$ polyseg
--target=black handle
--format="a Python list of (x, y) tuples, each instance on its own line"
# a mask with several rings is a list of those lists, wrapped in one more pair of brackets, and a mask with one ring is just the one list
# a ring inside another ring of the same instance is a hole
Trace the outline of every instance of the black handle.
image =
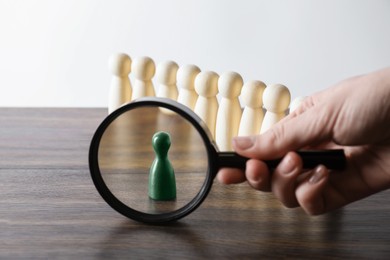
[[(315, 150), (297, 151), (297, 154), (299, 154), (303, 161), (303, 168), (313, 168), (320, 164), (325, 166), (330, 169), (341, 170), (345, 168), (346, 160), (344, 150), (340, 149), (333, 150)], [(234, 152), (218, 152), (219, 162), (219, 168), (225, 167), (245, 169), (248, 158), (243, 157)], [(281, 162), (281, 158), (273, 160), (265, 161), (269, 168), (275, 168)]]

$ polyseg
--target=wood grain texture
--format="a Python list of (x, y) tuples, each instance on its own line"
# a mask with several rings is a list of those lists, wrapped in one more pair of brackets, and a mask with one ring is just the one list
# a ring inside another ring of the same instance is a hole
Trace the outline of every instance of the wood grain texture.
[(388, 259), (390, 255), (390, 192), (386, 191), (354, 203), (340, 210), (318, 217), (309, 217), (299, 209), (285, 209), (271, 194), (254, 191), (245, 184), (233, 186), (225, 186), (215, 183), (208, 197), (198, 210), (176, 223), (159, 226), (141, 224), (125, 218), (111, 209), (99, 196), (89, 176), (88, 161), (89, 144), (95, 130), (106, 114), (106, 109), (30, 108), (0, 108), (0, 259), (154, 259), (201, 259), (205, 258), (232, 259), (290, 258), (294, 259)]

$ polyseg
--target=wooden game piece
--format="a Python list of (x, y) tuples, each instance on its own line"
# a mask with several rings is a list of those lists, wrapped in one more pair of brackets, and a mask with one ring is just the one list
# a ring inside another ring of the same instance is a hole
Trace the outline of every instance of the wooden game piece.
[(244, 108), (240, 123), (238, 134), (240, 136), (246, 136), (259, 134), (262, 122), (264, 117), (264, 113), (262, 108), (263, 104), (262, 98), (264, 89), (267, 87), (262, 81), (253, 80), (245, 83), (242, 89), (240, 97), (243, 104)]
[(220, 76), (218, 83), (218, 88), (221, 98), (216, 120), (216, 142), (220, 151), (232, 151), (232, 138), (238, 135), (238, 131), (241, 118), (242, 114), (242, 110), (239, 101), (238, 97), (240, 94), (243, 84), (243, 79), (238, 73), (234, 72), (227, 72)]
[(175, 177), (174, 170), (169, 160), (168, 155), (168, 151), (170, 147), (171, 143), (169, 134), (165, 132), (158, 132), (154, 134), (152, 139), (152, 143), (156, 156), (154, 160), (150, 169), (149, 176), (149, 180), (148, 193), (150, 198), (154, 200), (162, 201), (173, 200), (176, 198), (176, 182)]
[(289, 110), (289, 113), (293, 112), (294, 110), (298, 108), (305, 98), (304, 96), (301, 96), (297, 97), (291, 102)]
[(198, 95), (195, 90), (195, 86), (194, 85), (196, 76), (200, 73), (200, 69), (195, 65), (186, 65), (179, 68), (177, 74), (177, 84), (179, 91), (178, 97), (177, 101), (193, 110), (194, 110)]
[(155, 63), (151, 58), (147, 57), (138, 57), (133, 60), (132, 65), (132, 75), (134, 75), (133, 90), (132, 100), (142, 97), (151, 96), (155, 96), (155, 92), (153, 84), (152, 79), (155, 73)]
[(195, 92), (199, 95), (196, 102), (194, 110), (197, 115), (205, 122), (208, 127), (213, 138), (215, 137), (215, 126), (218, 108), (218, 102), (217, 98), (218, 88), (218, 74), (212, 71), (205, 71), (198, 74), (195, 79)]
[(178, 92), (176, 84), (176, 77), (179, 66), (173, 61), (166, 61), (158, 64), (156, 71), (156, 75), (155, 78), (157, 82), (157, 96), (160, 97), (174, 99), (172, 100), (177, 100)]
[(118, 53), (110, 56), (108, 64), (109, 69), (112, 75), (109, 93), (108, 108), (108, 113), (112, 112), (124, 104), (131, 101), (132, 89), (130, 81), (128, 76), (131, 70), (131, 66), (132, 62), (130, 57), (124, 53)]
[(279, 84), (275, 84), (266, 87), (263, 93), (263, 102), (266, 112), (263, 121), (260, 133), (264, 133), (266, 131), (270, 128), (285, 116), (285, 113), (289, 105), (291, 96), (289, 91), (287, 87), (283, 85)]

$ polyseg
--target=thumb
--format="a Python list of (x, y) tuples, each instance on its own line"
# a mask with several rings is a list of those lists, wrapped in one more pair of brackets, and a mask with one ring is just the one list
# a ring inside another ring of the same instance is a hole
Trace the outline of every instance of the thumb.
[(332, 116), (325, 108), (319, 109), (316, 107), (312, 107), (300, 114), (294, 113), (291, 114), (273, 126), (267, 131), (260, 135), (241, 137), (235, 137), (233, 140), (233, 146), (235, 151), (239, 154), (246, 157), (264, 160), (279, 158), (283, 156), (288, 152), (298, 150), (306, 146), (320, 143), (332, 139), (332, 131), (335, 119)]

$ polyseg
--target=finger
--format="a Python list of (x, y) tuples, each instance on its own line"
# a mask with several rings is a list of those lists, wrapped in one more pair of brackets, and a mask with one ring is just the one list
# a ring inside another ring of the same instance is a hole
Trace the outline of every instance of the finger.
[(255, 189), (262, 191), (271, 191), (270, 179), (270, 174), (269, 170), (267, 166), (264, 162), (254, 159), (247, 160), (245, 175), (249, 185)]
[(295, 195), (295, 191), (298, 177), (302, 170), (302, 161), (300, 157), (294, 152), (289, 152), (283, 159), (279, 165), (278, 165), (273, 173), (272, 178), (272, 191), (274, 194), (285, 206), (290, 208), (299, 206), (298, 202)]
[(246, 180), (245, 175), (245, 174), (242, 170), (234, 168), (223, 168), (219, 170), (217, 174), (217, 179), (220, 183), (225, 184), (234, 184), (243, 182)]
[(322, 165), (320, 165), (315, 168), (310, 176), (296, 188), (296, 197), (300, 206), (302, 207), (304, 211), (310, 215), (317, 215), (325, 213), (327, 209), (326, 206), (326, 200), (324, 194), (325, 189), (329, 178), (329, 173), (326, 167)]
[(245, 137), (237, 137), (233, 139), (234, 150), (242, 156), (264, 160), (271, 159), (284, 156), (289, 151), (298, 150), (303, 147), (313, 144), (321, 143), (327, 140), (331, 140), (332, 131), (331, 130), (334, 124), (332, 115), (325, 109), (320, 109), (317, 107), (313, 107), (300, 114), (276, 124), (266, 132), (264, 134), (260, 135)]

